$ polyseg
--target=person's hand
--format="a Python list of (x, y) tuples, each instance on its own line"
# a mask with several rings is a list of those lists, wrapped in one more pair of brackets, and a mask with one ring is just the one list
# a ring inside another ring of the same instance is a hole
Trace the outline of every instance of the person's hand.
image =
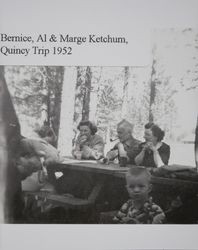
[(154, 147), (152, 142), (146, 142), (148, 143), (144, 143), (146, 144), (144, 145), (142, 150), (143, 152), (147, 151), (151, 151), (149, 152), (153, 151)]
[(118, 150), (112, 150), (108, 152), (107, 151), (106, 157), (105, 157), (109, 163), (110, 160), (114, 160), (118, 155)]
[(37, 156), (31, 156), (29, 157), (20, 157), (17, 163), (17, 168), (19, 171), (22, 177), (22, 178), (26, 178), (26, 177), (31, 175), (32, 173), (42, 169), (42, 165), (39, 157)]
[(54, 160), (54, 157), (48, 157), (44, 159), (43, 164), (45, 166), (50, 166), (56, 164), (58, 162), (55, 158)]
[(127, 153), (124, 148), (124, 145), (120, 142), (119, 144), (118, 142), (117, 148), (118, 146), (119, 156), (122, 157), (127, 157)]
[(106, 158), (102, 158), (97, 161), (100, 163), (105, 164), (109, 164), (109, 159), (105, 157)]
[(83, 135), (84, 136), (80, 136), (79, 140), (79, 144), (82, 146), (83, 145), (87, 142), (87, 136)]
[(150, 144), (150, 142), (146, 142), (143, 147), (143, 149), (145, 152), (148, 148), (149, 150)]
[(123, 143), (119, 142), (117, 145), (118, 150), (120, 151), (124, 151), (124, 147)]
[(40, 151), (35, 151), (37, 156), (41, 157), (45, 157), (46, 155), (47, 154), (43, 151), (39, 150)]
[(148, 143), (148, 146), (147, 146), (149, 150), (153, 151), (153, 152), (157, 150), (155, 146), (154, 147), (153, 143), (149, 142), (151, 143)]
[(81, 160), (82, 158), (82, 151), (78, 150), (80, 151), (76, 151), (73, 153), (74, 157), (78, 160)]
[(163, 224), (165, 220), (165, 216), (163, 212), (157, 215), (153, 218), (152, 224)]
[(83, 145), (82, 152), (84, 153), (82, 153), (84, 157), (84, 158), (88, 159), (90, 157), (91, 153), (91, 148), (90, 150), (89, 146), (85, 145)]

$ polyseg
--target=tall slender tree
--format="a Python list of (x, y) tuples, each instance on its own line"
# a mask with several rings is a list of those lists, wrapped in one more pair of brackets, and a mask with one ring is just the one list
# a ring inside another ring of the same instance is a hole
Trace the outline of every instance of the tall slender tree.
[(54, 131), (57, 136), (59, 135), (60, 120), (61, 104), (62, 93), (63, 83), (64, 71), (64, 67), (60, 66), (56, 67), (46, 67), (47, 77), (47, 83), (48, 87), (47, 96), (47, 112), (48, 124), (52, 126)]
[(90, 103), (90, 98), (91, 86), (92, 74), (91, 69), (89, 66), (86, 68), (85, 81), (83, 94), (83, 98), (82, 115), (82, 120), (89, 120)]
[(127, 115), (129, 106), (128, 107), (129, 103), (128, 93), (129, 81), (129, 67), (127, 66), (125, 67), (124, 68), (124, 78), (123, 91), (122, 106), (122, 114), (123, 118)]
[(155, 49), (153, 49), (153, 59), (151, 72), (150, 87), (150, 94), (149, 111), (149, 122), (153, 122), (154, 120), (153, 110), (152, 109), (155, 101), (156, 91), (156, 84), (155, 80), (156, 70), (155, 68), (156, 64), (156, 60), (154, 56), (154, 53)]

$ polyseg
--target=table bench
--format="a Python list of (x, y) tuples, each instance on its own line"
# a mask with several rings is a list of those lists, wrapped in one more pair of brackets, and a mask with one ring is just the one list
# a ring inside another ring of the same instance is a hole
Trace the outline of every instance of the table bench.
[[(66, 209), (72, 209), (82, 211), (87, 211), (85, 210), (91, 208), (97, 213), (119, 209), (122, 204), (129, 197), (125, 188), (125, 175), (129, 168), (130, 167), (121, 167), (116, 164), (112, 164), (106, 165), (95, 162), (79, 161), (68, 161), (70, 160), (57, 164), (53, 168), (53, 173), (57, 172), (61, 172), (67, 176), (68, 171), (74, 172), (73, 178), (75, 179), (75, 173), (82, 174), (83, 178), (87, 175), (92, 176), (95, 182), (88, 196), (83, 198), (77, 197), (65, 196), (65, 193), (59, 194), (48, 194), (40, 192), (39, 193), (29, 194), (27, 195), (36, 195), (40, 199), (47, 199), (51, 203), (55, 205), (60, 206)], [(172, 178), (168, 178), (152, 176), (153, 192), (157, 198), (164, 199), (172, 193), (179, 194), (187, 194), (187, 198), (192, 193), (198, 193), (198, 182), (195, 182), (187, 180), (183, 180)], [(106, 189), (106, 188), (110, 183), (111, 187)], [(116, 187), (118, 191), (115, 191)], [(159, 205), (163, 206), (161, 205), (159, 200)]]

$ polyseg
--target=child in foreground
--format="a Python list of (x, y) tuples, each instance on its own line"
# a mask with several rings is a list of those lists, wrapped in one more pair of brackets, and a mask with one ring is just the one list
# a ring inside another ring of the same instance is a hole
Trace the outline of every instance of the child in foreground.
[(151, 178), (151, 174), (146, 168), (142, 167), (131, 167), (126, 175), (126, 187), (129, 194), (130, 198), (127, 202), (123, 204), (120, 210), (117, 214), (113, 219), (114, 223), (131, 224), (162, 224), (165, 220), (165, 214), (159, 206), (152, 202), (152, 197), (149, 197), (149, 193), (152, 189), (152, 185), (150, 184)]

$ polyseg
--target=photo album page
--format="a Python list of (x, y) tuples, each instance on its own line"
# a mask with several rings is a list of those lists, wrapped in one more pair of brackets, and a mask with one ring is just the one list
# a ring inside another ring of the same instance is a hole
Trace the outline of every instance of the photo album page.
[(52, 249), (85, 250), (198, 250), (197, 234), (198, 214), (198, 11), (198, 0), (111, 0), (103, 1), (36, 0), (24, 1), (0, 0), (0, 196), (0, 250)]

